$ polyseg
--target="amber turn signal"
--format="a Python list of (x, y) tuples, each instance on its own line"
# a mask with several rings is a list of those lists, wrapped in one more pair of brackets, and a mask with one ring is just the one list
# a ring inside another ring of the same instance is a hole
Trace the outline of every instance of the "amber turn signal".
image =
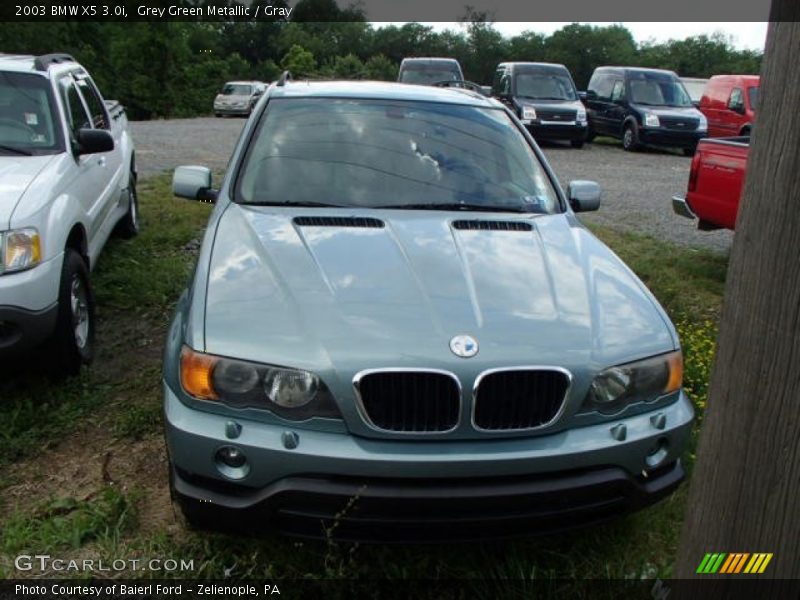
[(669, 371), (669, 377), (664, 392), (667, 393), (673, 392), (677, 390), (682, 386), (683, 376), (683, 360), (681, 351), (676, 351), (668, 356), (667, 360)]
[(180, 373), (181, 383), (185, 391), (193, 397), (206, 400), (218, 400), (219, 398), (213, 386), (212, 379), (213, 371), (218, 359), (208, 355), (196, 352), (185, 345), (181, 351), (180, 362)]

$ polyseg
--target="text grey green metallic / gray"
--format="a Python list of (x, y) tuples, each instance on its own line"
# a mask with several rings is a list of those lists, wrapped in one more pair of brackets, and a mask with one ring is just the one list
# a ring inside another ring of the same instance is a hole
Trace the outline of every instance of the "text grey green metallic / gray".
[(678, 336), (665, 311), (629, 268), (581, 224), (574, 213), (598, 208), (601, 192), (593, 182), (575, 181), (563, 192), (540, 150), (518, 119), (499, 102), (465, 90), (370, 82), (281, 82), (269, 86), (246, 124), (219, 190), (212, 189), (210, 170), (195, 166), (176, 169), (173, 184), (175, 195), (215, 202), (193, 277), (179, 301), (164, 355), (164, 407), (172, 493), (191, 524), (249, 532), (274, 531), (299, 536), (378, 541), (453, 541), (544, 533), (594, 523), (647, 505), (671, 493), (684, 478), (680, 458), (690, 435), (694, 411), (682, 387), (682, 361)]

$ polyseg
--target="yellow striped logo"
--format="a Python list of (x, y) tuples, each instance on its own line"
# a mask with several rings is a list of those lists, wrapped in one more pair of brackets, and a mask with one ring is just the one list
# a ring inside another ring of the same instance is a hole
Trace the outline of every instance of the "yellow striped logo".
[(762, 574), (773, 557), (773, 553), (707, 553), (698, 567), (696, 573), (701, 574)]

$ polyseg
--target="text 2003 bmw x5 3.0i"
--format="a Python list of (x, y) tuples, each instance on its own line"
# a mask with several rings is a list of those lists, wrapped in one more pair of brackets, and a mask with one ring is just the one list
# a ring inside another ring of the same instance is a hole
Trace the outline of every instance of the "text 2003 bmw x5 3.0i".
[(652, 503), (672, 491), (684, 477), (679, 457), (690, 433), (694, 410), (682, 389), (682, 359), (676, 332), (662, 308), (635, 275), (579, 222), (574, 212), (597, 209), (601, 192), (594, 182), (573, 182), (564, 194), (538, 147), (520, 123), (502, 104), (465, 90), (360, 82), (282, 82), (269, 87), (243, 132), (220, 190), (212, 190), (210, 171), (201, 167), (180, 167), (172, 184), (176, 195), (216, 201), (192, 281), (181, 298), (168, 337), (164, 369), (165, 418), (173, 494), (190, 523), (255, 531), (261, 527), (295, 535), (367, 540), (468, 539), (550, 531), (590, 523)]

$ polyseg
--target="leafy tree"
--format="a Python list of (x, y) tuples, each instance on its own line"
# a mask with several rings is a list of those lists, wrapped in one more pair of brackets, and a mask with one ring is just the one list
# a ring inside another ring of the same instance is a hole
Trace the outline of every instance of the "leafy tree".
[(365, 78), (372, 80), (394, 81), (397, 77), (399, 67), (382, 54), (378, 54), (369, 58), (364, 65), (364, 72)]
[(299, 45), (293, 45), (281, 61), (282, 68), (289, 70), (295, 76), (310, 76), (316, 71), (316, 61), (313, 54)]
[(631, 65), (636, 64), (637, 49), (631, 33), (621, 25), (598, 27), (573, 23), (555, 32), (545, 41), (544, 51), (546, 61), (564, 64), (570, 71), (579, 89), (585, 88), (594, 69), (603, 65)]
[(545, 47), (546, 37), (542, 34), (530, 31), (526, 31), (521, 34), (511, 38), (508, 44), (508, 55), (506, 60), (513, 61), (542, 61), (545, 54)]
[(340, 79), (362, 79), (364, 76), (364, 64), (356, 55), (349, 54), (343, 57), (336, 57), (333, 66), (333, 76)]

